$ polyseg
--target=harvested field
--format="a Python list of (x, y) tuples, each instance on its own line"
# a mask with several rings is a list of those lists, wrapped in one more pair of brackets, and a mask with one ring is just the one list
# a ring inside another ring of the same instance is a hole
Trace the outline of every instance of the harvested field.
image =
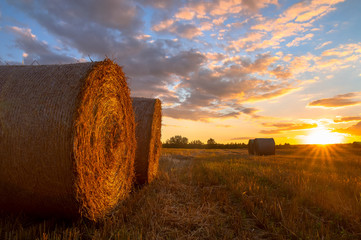
[(71, 223), (49, 220), (36, 220), (23, 216), (3, 216), (0, 221), (0, 238), (5, 239), (22, 239), (26, 238), (37, 239), (359, 239), (361, 235), (361, 154), (358, 149), (345, 145), (338, 146), (306, 146), (277, 149), (277, 156), (249, 156), (247, 150), (205, 150), (163, 149), (159, 165), (159, 173), (152, 183), (136, 191), (123, 202), (118, 211), (109, 218), (99, 223), (95, 224), (80, 221)]

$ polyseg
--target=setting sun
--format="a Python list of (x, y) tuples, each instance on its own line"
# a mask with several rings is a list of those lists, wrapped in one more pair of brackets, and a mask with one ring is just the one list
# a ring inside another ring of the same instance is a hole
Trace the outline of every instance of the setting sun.
[(344, 137), (342, 134), (334, 132), (332, 132), (329, 130), (323, 127), (318, 127), (310, 131), (309, 136), (308, 134), (305, 138), (305, 143), (308, 144), (331, 144), (342, 143), (344, 139)]

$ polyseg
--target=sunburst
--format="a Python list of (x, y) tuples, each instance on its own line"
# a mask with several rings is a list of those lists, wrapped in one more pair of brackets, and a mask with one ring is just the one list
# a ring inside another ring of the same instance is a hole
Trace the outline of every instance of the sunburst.
[(333, 132), (329, 130), (322, 126), (319, 126), (319, 127), (312, 129), (308, 135), (304, 138), (304, 143), (307, 144), (331, 144), (342, 143), (344, 140), (344, 135), (336, 132)]

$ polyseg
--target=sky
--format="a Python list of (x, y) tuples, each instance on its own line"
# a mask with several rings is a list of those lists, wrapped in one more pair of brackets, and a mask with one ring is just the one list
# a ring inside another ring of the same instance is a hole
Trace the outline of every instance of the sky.
[(127, 77), (132, 96), (157, 98), (161, 99), (163, 111), (162, 128), (162, 142), (176, 135), (204, 142), (213, 137), (217, 143), (244, 142), (256, 137), (273, 137), (277, 144), (331, 143), (361, 141), (361, 29), (361, 1), (357, 0), (206, 0), (51, 0), (0, 0), (0, 64), (61, 64), (102, 60), (107, 56), (122, 66)]

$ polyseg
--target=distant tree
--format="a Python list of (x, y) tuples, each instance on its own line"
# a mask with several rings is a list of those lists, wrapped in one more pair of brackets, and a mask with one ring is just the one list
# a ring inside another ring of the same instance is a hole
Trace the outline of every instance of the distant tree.
[(212, 138), (211, 138), (207, 140), (207, 145), (215, 145), (216, 143), (214, 139)]
[(180, 136), (182, 135), (177, 135), (173, 137), (172, 137), (165, 142), (168, 144), (180, 145), (184, 145), (188, 144), (188, 138), (184, 137)]
[(199, 140), (194, 140), (192, 141), (188, 144), (197, 145), (203, 145), (203, 142)]

